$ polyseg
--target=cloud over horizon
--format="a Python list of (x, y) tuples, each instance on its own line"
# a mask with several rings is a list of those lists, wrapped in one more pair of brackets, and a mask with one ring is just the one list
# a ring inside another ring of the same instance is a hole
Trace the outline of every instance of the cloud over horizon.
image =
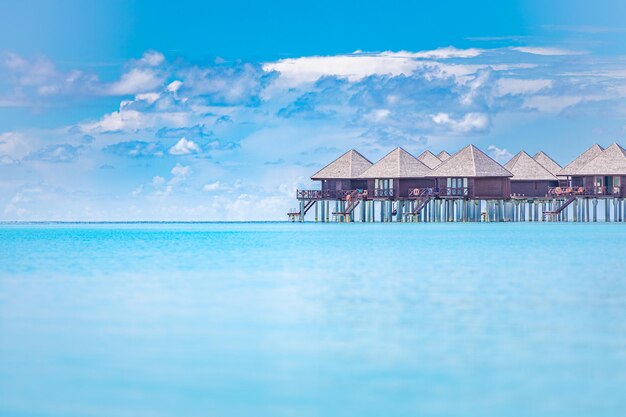
[[(349, 54), (284, 58), (271, 62), (232, 62), (216, 59), (194, 63), (153, 50), (120, 65), (113, 80), (83, 69), (62, 69), (46, 57), (24, 57), (12, 52), (4, 53), (0, 67), (0, 107), (43, 112), (103, 103), (106, 110), (76, 117), (70, 124), (0, 132), (0, 220), (240, 220), (283, 219), (286, 209), (292, 205), (295, 188), (310, 186), (309, 175), (347, 149), (355, 146), (375, 159), (397, 145), (414, 152), (427, 149), (452, 151), (472, 141), (502, 160), (524, 147), (558, 150), (567, 145), (568, 124), (584, 122), (601, 137), (624, 133), (623, 117), (626, 113), (626, 63), (619, 57), (598, 57), (583, 49), (528, 45), (511, 47), (459, 49), (451, 46), (421, 51), (356, 52)], [(545, 136), (519, 141), (529, 131), (523, 126), (544, 126)], [(600, 131), (597, 115), (606, 121)], [(119, 101), (113, 109), (109, 104), (112, 97)]]

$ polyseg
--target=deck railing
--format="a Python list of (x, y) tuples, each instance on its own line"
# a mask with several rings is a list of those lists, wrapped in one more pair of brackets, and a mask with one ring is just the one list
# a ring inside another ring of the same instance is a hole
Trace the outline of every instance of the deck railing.
[(394, 189), (390, 188), (386, 189), (382, 188), (375, 188), (373, 191), (372, 196), (375, 197), (393, 197), (394, 195)]
[(409, 200), (410, 199), (418, 199), (429, 196), (434, 196), (436, 195), (435, 188), (409, 188), (408, 193)]
[(467, 187), (440, 187), (438, 191), (438, 195), (440, 196), (457, 197), (467, 197), (469, 194), (469, 188)]
[(361, 198), (367, 197), (368, 193), (366, 189), (358, 189), (356, 190), (297, 190), (296, 194), (296, 198), (302, 200), (334, 199), (345, 200), (347, 196), (351, 195), (354, 196), (358, 196)]
[(575, 186), (561, 186), (559, 187), (553, 187), (548, 190), (548, 196), (567, 196), (571, 195), (588, 196), (619, 196), (623, 195), (625, 187), (617, 186), (612, 187), (600, 186), (589, 187)]
[(597, 186), (590, 190), (595, 194), (593, 195), (622, 195), (623, 191), (623, 187), (617, 186), (608, 187), (606, 186)]

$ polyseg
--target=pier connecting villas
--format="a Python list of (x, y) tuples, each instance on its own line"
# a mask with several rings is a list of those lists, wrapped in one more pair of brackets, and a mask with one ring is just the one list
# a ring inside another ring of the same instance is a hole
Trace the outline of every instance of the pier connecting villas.
[(393, 222), (445, 222), (564, 221), (585, 222), (601, 220), (621, 222), (626, 220), (626, 150), (616, 143), (604, 149), (596, 143), (563, 168), (543, 151), (531, 156), (522, 150), (505, 164), (501, 165), (472, 144), (451, 155), (444, 151), (436, 155), (427, 150), (417, 157), (398, 147), (374, 164), (355, 150), (350, 150), (314, 174), (311, 179), (320, 183), (319, 190), (296, 190), (299, 207), (288, 212), (290, 221), (304, 221), (306, 215), (312, 213), (315, 221), (326, 222)]

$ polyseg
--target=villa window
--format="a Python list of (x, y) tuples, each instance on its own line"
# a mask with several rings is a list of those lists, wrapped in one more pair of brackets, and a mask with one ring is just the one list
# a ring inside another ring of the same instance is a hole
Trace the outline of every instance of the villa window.
[(468, 178), (447, 178), (447, 194), (454, 196), (462, 196), (467, 195), (467, 190)]
[(375, 195), (382, 197), (393, 196), (393, 179), (375, 179)]

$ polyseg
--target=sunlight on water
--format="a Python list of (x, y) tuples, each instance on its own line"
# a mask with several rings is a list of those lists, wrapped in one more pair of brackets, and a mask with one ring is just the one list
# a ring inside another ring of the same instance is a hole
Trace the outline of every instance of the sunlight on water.
[(85, 225), (0, 225), (0, 415), (7, 416), (565, 416), (623, 416), (626, 378), (626, 225), (616, 224), (89, 224)]

